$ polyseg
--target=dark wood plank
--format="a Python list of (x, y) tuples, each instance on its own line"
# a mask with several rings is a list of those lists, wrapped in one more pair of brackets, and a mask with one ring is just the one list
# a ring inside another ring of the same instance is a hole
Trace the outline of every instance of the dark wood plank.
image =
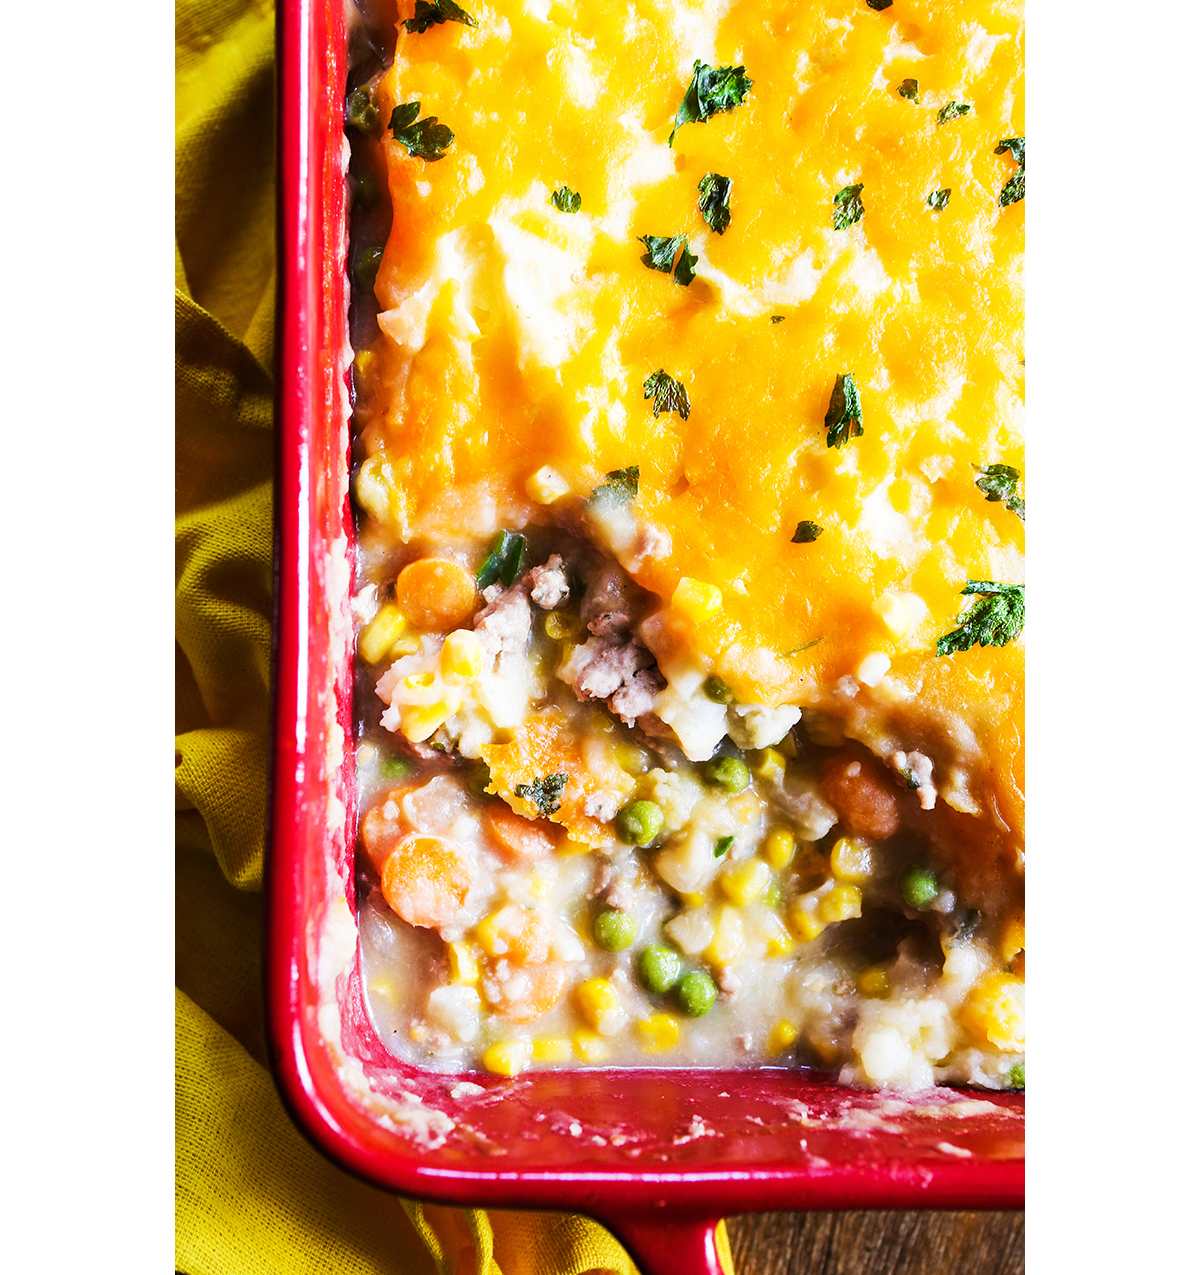
[(1024, 1275), (1024, 1212), (849, 1211), (845, 1212), (771, 1213), (728, 1219), (728, 1228), (737, 1275)]

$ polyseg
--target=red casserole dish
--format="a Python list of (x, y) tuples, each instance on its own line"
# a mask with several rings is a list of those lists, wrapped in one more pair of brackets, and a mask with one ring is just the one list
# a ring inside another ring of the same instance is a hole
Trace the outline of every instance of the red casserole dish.
[(273, 1065), (284, 1100), (306, 1136), (342, 1167), (391, 1192), (444, 1204), (582, 1211), (612, 1228), (644, 1270), (719, 1272), (712, 1229), (722, 1215), (766, 1210), (816, 1208), (1018, 1208), (1023, 1206), (1024, 1095), (941, 1091), (902, 1095), (849, 1090), (788, 1070), (599, 1070), (526, 1073), (514, 1079), (428, 1072), (399, 1061), (386, 1051), (367, 1016), (357, 961), (350, 595), (354, 532), (348, 497), (349, 434), (344, 107), (346, 19), (340, 2), (285, 0), (278, 16), (279, 290), (276, 517), (275, 721), (266, 946), (267, 1018)]

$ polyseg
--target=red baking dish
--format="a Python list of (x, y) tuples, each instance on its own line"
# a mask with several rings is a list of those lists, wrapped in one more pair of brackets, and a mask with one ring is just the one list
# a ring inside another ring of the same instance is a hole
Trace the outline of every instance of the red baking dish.
[(722, 1215), (764, 1210), (818, 1208), (1018, 1208), (1024, 1205), (1024, 1096), (937, 1090), (913, 1096), (849, 1091), (790, 1070), (602, 1070), (537, 1072), (512, 1078), (427, 1072), (396, 1060), (384, 1049), (366, 1013), (356, 956), (350, 596), (354, 530), (348, 500), (349, 427), (344, 137), (345, 17), (340, 0), (284, 0), (278, 14), (279, 237), (275, 705), (266, 952), (267, 1015), (273, 1067), (285, 1102), (307, 1137), (344, 1168), (389, 1191), (444, 1204), (582, 1211), (611, 1227), (646, 1271), (719, 1271), (712, 1229)]

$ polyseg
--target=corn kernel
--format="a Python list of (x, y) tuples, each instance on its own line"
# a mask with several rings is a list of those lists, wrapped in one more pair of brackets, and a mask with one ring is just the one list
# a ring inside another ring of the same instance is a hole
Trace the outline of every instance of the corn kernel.
[(447, 634), (439, 658), (439, 668), (444, 678), (454, 677), (470, 680), (479, 676), (483, 667), (483, 659), (481, 645), (478, 637), (474, 632), (460, 629)]
[(765, 862), (757, 858), (751, 858), (732, 865), (720, 876), (720, 883), (722, 890), (732, 903), (743, 906), (757, 899), (765, 890), (771, 879), (771, 870)]
[(388, 653), (388, 657), (393, 660), (416, 653), (420, 648), (420, 638), (415, 634), (407, 634), (394, 643)]
[(516, 921), (516, 914), (511, 905), (505, 905), (479, 922), (474, 931), (476, 941), (489, 956), (504, 956), (509, 950), (513, 940), (519, 933), (519, 925)]
[(788, 919), (792, 931), (802, 942), (809, 942), (816, 938), (826, 927), (825, 922), (818, 918), (815, 899), (810, 895), (797, 900), (789, 911)]
[(573, 1035), (573, 1045), (577, 1056), (582, 1060), (589, 1063), (604, 1062), (610, 1055), (610, 1050), (607, 1042), (598, 1033), (585, 1029), (578, 1029)]
[(786, 867), (793, 859), (796, 848), (796, 837), (790, 829), (778, 825), (768, 833), (763, 845), (763, 853), (769, 865), (777, 870)]
[(389, 602), (383, 604), (359, 634), (359, 653), (366, 663), (376, 663), (383, 659), (393, 644), (403, 635), (407, 625), (406, 620), (394, 603)]
[(769, 957), (790, 956), (794, 950), (794, 941), (782, 919), (777, 913), (769, 913), (761, 919), (761, 924), (768, 932), (766, 943), (766, 952)]
[(830, 863), (834, 877), (841, 881), (856, 884), (860, 884), (868, 879), (872, 870), (872, 862), (870, 848), (850, 838), (843, 837), (836, 842), (832, 849)]
[(1025, 949), (1025, 929), (1024, 914), (1023, 910), (1018, 914), (1011, 917), (1005, 922), (1001, 932), (999, 947), (1000, 955), (1005, 963), (1011, 965), (1018, 953)]
[(582, 622), (579, 617), (569, 612), (550, 611), (544, 616), (543, 627), (546, 635), (553, 640), (560, 641), (574, 637), (582, 631)]
[(796, 1025), (786, 1020), (781, 1019), (774, 1026), (768, 1038), (767, 1045), (768, 1054), (775, 1056), (785, 1051), (795, 1042), (799, 1034)]
[(400, 723), (402, 733), (412, 742), (421, 742), (433, 734), (457, 709), (462, 699), (452, 700), (448, 698), (429, 705), (405, 705), (401, 708)]
[(526, 480), (525, 489), (530, 498), (539, 504), (550, 505), (569, 492), (569, 486), (563, 477), (555, 470), (547, 465), (539, 469)]
[(563, 1037), (536, 1038), (532, 1043), (532, 1057), (535, 1062), (542, 1063), (564, 1063), (570, 1061), (572, 1057), (572, 1043), (570, 1039)]
[(680, 1037), (680, 1022), (668, 1013), (656, 1013), (649, 1018), (638, 1022), (637, 1027), (642, 1040), (642, 1046), (647, 1052), (658, 1053), (669, 1051), (677, 1045)]
[(469, 944), (460, 940), (449, 943), (447, 951), (449, 960), (451, 983), (463, 985), (475, 985), (479, 980), (480, 974), (477, 960)]
[(683, 577), (676, 588), (671, 603), (672, 608), (691, 620), (695, 623), (700, 624), (712, 618), (720, 608), (722, 600), (721, 592), (716, 586), (688, 577)]
[(703, 906), (707, 900), (707, 891), (696, 891), (694, 892), (680, 892), (679, 896), (682, 902), (689, 908), (695, 908)]
[(967, 1030), (981, 1042), (988, 1042), (1001, 1049), (1010, 1050), (1023, 1049), (1025, 1043), (1024, 1020), (1024, 984), (1012, 975), (999, 973), (986, 977), (975, 988), (961, 1011), (961, 1019)]
[(830, 924), (861, 916), (862, 893), (857, 886), (846, 884), (836, 884), (818, 901), (817, 910), (819, 918), (823, 921)]
[(629, 775), (640, 775), (646, 773), (650, 768), (650, 761), (645, 751), (635, 745), (625, 742), (621, 742), (616, 745), (614, 754), (617, 765)]
[(772, 783), (783, 780), (786, 768), (786, 759), (781, 752), (774, 748), (766, 748), (753, 755), (751, 769), (757, 775)]
[(362, 350), (354, 357), (354, 365), (357, 371), (364, 376), (369, 373), (371, 366), (374, 361), (374, 353), (370, 350)]
[(529, 1065), (532, 1057), (532, 1049), (529, 1040), (519, 1038), (495, 1043), (484, 1052), (482, 1062), (485, 1069), (492, 1073), (511, 1077), (517, 1075)]
[(576, 1003), (581, 1013), (590, 1026), (603, 1035), (610, 1035), (619, 1030), (626, 1018), (617, 989), (608, 979), (596, 977), (583, 981), (576, 990)]
[(369, 985), (368, 990), (372, 998), (384, 1000), (394, 1005), (397, 999), (395, 986), (391, 978), (376, 978)]
[(361, 508), (377, 521), (385, 525), (393, 525), (397, 520), (399, 499), (392, 478), (391, 467), (384, 452), (379, 452), (366, 459), (359, 468), (354, 481), (355, 497)]
[(868, 998), (885, 999), (891, 992), (890, 978), (886, 965), (875, 965), (863, 969), (856, 978), (856, 988), (861, 995)]
[(744, 946), (744, 935), (741, 915), (735, 907), (723, 906), (719, 910), (714, 929), (714, 937), (704, 952), (705, 960), (718, 967), (724, 967), (734, 962), (741, 953)]
[(593, 847), (586, 843), (566, 836), (556, 849), (560, 857), (570, 857), (593, 853)]

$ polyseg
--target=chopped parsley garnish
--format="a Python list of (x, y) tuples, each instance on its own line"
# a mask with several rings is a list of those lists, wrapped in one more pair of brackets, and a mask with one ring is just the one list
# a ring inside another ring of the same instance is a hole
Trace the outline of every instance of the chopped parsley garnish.
[(863, 183), (845, 187), (838, 191), (833, 198), (833, 229), (838, 230), (846, 229), (860, 221), (864, 214), (864, 207), (861, 197)]
[[(689, 251), (687, 238), (682, 235), (663, 237), (646, 235), (638, 238), (646, 246), (647, 252), (642, 255), (641, 260), (648, 268), (665, 273), (670, 272), (675, 261), (673, 277), (676, 283), (686, 287), (693, 281), (698, 258)], [(677, 250), (680, 254), (677, 263), (675, 257)]]
[(726, 854), (732, 848), (735, 839), (733, 835), (725, 835), (716, 840), (714, 844), (714, 857), (719, 858)]
[(551, 193), (551, 202), (557, 211), (568, 213), (577, 213), (581, 207), (581, 197), (579, 193), (571, 190), (565, 185)]
[(745, 74), (745, 66), (729, 66), (714, 68), (697, 60), (694, 64), (692, 78), (676, 114), (674, 127), (668, 140), (669, 147), (680, 127), (689, 122), (706, 122), (711, 115), (731, 110), (743, 102), (753, 83)]
[(912, 769), (901, 767), (898, 772), (905, 782), (907, 787), (911, 790), (915, 790), (920, 787), (920, 783), (916, 777)]
[(380, 118), (376, 101), (369, 87), (364, 85), (352, 91), (347, 101), (346, 116), (346, 124), (362, 132), (370, 134), (376, 131)]
[(475, 19), (451, 0), (416, 0), (414, 17), (403, 21), (403, 25), (408, 33), (422, 33), (432, 26), (452, 21), (474, 28), (478, 25)]
[(1017, 514), (1023, 522), (1025, 518), (1025, 502), (1017, 493), (1020, 476), (1019, 471), (1013, 467), (1000, 464), (981, 466), (971, 464), (978, 476), (975, 481), (977, 486), (989, 502), (1003, 501), (1008, 510)]
[(978, 595), (966, 611), (958, 617), (958, 628), (938, 639), (936, 652), (940, 656), (968, 650), (972, 646), (1005, 646), (1022, 632), (1025, 616), (1025, 585), (968, 580), (962, 595)]
[(881, 11), (892, 6), (894, 0), (866, 0), (867, 6), (876, 11)]
[(939, 125), (966, 114), (972, 109), (970, 104), (961, 103), (951, 100), (940, 108), (937, 115), (937, 121)]
[(782, 653), (786, 657), (796, 655), (813, 647), (823, 641), (823, 636), (820, 636)]
[(653, 399), (653, 415), (656, 417), (663, 413), (677, 412), (681, 419), (687, 420), (691, 409), (686, 389), (681, 381), (674, 379), (661, 368), (643, 381), (644, 399)]
[(512, 585), (520, 571), (526, 544), (524, 536), (504, 530), (498, 534), (487, 557), (477, 573), (477, 584), (482, 589), (499, 582), (508, 587)]
[(781, 315), (770, 315), (770, 323), (775, 324), (780, 323), (784, 321), (785, 316)]
[(607, 481), (592, 491), (591, 500), (599, 505), (608, 507), (631, 503), (638, 494), (640, 467), (636, 465), (619, 470), (609, 471), (606, 475)]
[(549, 817), (560, 808), (562, 795), (568, 778), (566, 774), (557, 773), (533, 780), (530, 784), (517, 784), (513, 792), (518, 798), (528, 801), (535, 806), (542, 817)]
[(863, 435), (861, 402), (851, 373), (844, 373), (837, 377), (831, 396), (830, 405), (825, 417), (825, 425), (828, 431), (827, 446), (841, 448), (849, 439)]
[(421, 105), (419, 101), (399, 105), (393, 110), (389, 123), (393, 136), (407, 148), (409, 155), (430, 162), (440, 160), (453, 141), (454, 135), (446, 125), (438, 123), (436, 115), (418, 121)]
[(914, 78), (905, 78), (897, 87), (897, 92), (903, 99), (911, 101), (916, 100), (918, 93), (918, 81)]
[(701, 180), (698, 186), (700, 193), (699, 210), (704, 220), (719, 236), (729, 227), (731, 216), (729, 206), (732, 182), (730, 178), (714, 173), (707, 173)]
[(926, 200), (927, 205), (937, 211), (945, 210), (949, 202), (951, 191), (950, 187), (945, 189), (932, 191), (927, 195)]
[(999, 197), (999, 206), (1004, 207), (1024, 199), (1025, 195), (1025, 137), (1002, 139), (994, 150), (997, 155), (1009, 151), (1018, 164), (1018, 168), (1001, 189)]
[(815, 522), (810, 520), (804, 520), (799, 523), (790, 542), (795, 544), (812, 543), (823, 533), (823, 528)]

